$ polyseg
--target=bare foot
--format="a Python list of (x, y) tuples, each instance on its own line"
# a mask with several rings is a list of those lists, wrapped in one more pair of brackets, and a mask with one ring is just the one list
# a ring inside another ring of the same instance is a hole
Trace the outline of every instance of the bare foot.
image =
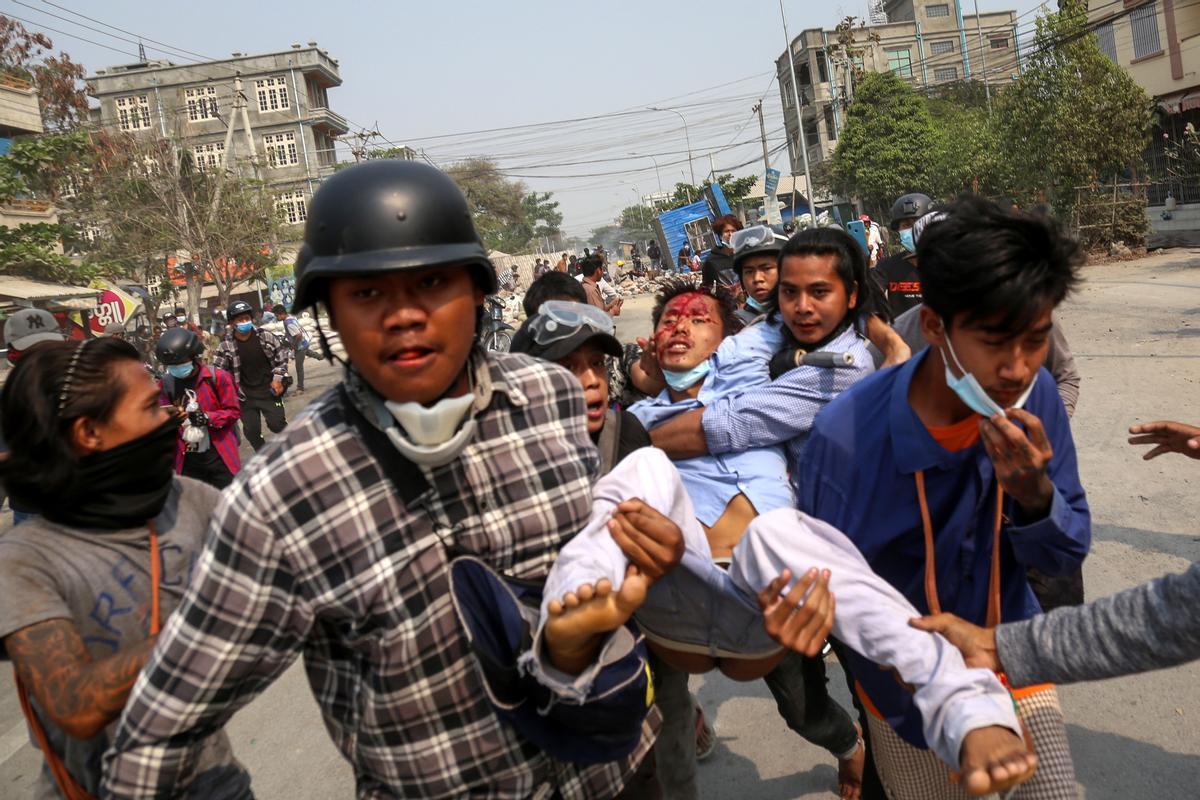
[(861, 730), (856, 722), (855, 727), (858, 732), (858, 746), (854, 754), (847, 759), (838, 759), (838, 789), (840, 800), (857, 800), (861, 798), (863, 774), (865, 766), (865, 748), (861, 735)]
[(1036, 769), (1037, 758), (1029, 749), (1025, 741), (1007, 728), (999, 725), (971, 730), (964, 739), (961, 749), (960, 760), (962, 785), (970, 795), (979, 796), (999, 792), (1021, 783), (1032, 777)]
[(610, 580), (602, 579), (594, 585), (584, 584), (560, 600), (551, 600), (548, 606), (549, 617), (545, 627), (545, 638), (547, 650), (552, 662), (558, 669), (571, 674), (578, 674), (594, 660), (603, 635), (623, 625), (645, 600), (650, 581), (634, 566), (630, 564), (620, 590), (613, 592)]

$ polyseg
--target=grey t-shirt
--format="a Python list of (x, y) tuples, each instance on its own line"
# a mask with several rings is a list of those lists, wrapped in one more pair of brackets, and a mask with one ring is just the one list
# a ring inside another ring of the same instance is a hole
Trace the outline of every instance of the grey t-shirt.
[[(93, 660), (101, 660), (148, 637), (151, 599), (149, 536), (147, 527), (119, 531), (70, 528), (36, 517), (0, 534), (0, 657), (8, 658), (1, 641), (11, 633), (54, 618), (73, 621)], [(208, 524), (220, 494), (212, 487), (188, 478), (176, 477), (166, 504), (156, 519), (161, 567), (160, 600), (163, 626), (180, 602), (202, 548)], [(89, 741), (68, 737), (41, 710), (37, 710), (48, 739), (74, 779), (91, 794), (99, 796), (101, 759), (117, 726), (115, 721)], [(227, 737), (222, 730), (209, 737), (193, 775), (217, 768), (236, 777), (242, 771), (233, 758)], [(60, 796), (48, 769), (43, 767), (35, 798), (46, 800)], [(225, 796), (225, 792), (210, 785), (206, 790), (211, 795)]]

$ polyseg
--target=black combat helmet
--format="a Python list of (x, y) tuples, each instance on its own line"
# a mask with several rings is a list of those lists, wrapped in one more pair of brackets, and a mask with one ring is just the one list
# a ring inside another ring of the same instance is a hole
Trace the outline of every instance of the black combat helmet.
[(226, 319), (230, 321), (239, 316), (246, 314), (253, 316), (253, 309), (249, 303), (245, 301), (239, 300), (230, 304), (226, 310)]
[(933, 204), (931, 198), (921, 193), (910, 193), (902, 196), (895, 201), (891, 210), (889, 226), (894, 230), (901, 220), (916, 220), (930, 211)]
[(175, 327), (163, 332), (155, 346), (155, 354), (161, 364), (170, 365), (189, 363), (203, 354), (204, 348), (199, 338), (192, 330), (181, 327)]
[(421, 163), (392, 159), (375, 159), (342, 170), (323, 182), (309, 204), (304, 240), (295, 265), (296, 285), (293, 312), (309, 307), (322, 298), (318, 286), (324, 278), (453, 265), (471, 265), (485, 293), (497, 292), (497, 279), (486, 250), (476, 230), (466, 198), (451, 178), (440, 170)]

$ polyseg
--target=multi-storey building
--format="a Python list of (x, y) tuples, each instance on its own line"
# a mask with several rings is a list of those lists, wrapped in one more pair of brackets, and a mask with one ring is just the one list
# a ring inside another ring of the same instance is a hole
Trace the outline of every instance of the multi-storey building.
[[(38, 134), (43, 132), (38, 95), (30, 82), (20, 77), (0, 72), (0, 156), (8, 152), (13, 136)], [(0, 206), (0, 227), (16, 227), (22, 224), (55, 223), (59, 220), (53, 204), (47, 199), (35, 197), (16, 197)]]
[[(1017, 16), (1013, 10), (964, 16), (961, 0), (883, 0), (872, 5), (872, 24), (853, 31), (854, 42), (847, 47), (839, 45), (838, 30), (806, 29), (793, 39), (790, 49), (795, 68), (809, 162), (813, 164), (828, 158), (836, 147), (845, 105), (853, 97), (853, 71), (891, 72), (922, 89), (965, 79), (985, 81), (992, 85), (1008, 83), (1018, 74), (1021, 56), (1018, 45)], [(803, 173), (793, 81), (786, 51), (777, 58), (777, 70), (788, 140), (789, 158), (793, 174)]]
[[(328, 90), (342, 84), (337, 61), (313, 42), (305, 46), (293, 44), (289, 50), (258, 55), (233, 54), (229, 59), (180, 65), (165, 61), (149, 61), (101, 69), (87, 79), (90, 94), (100, 102), (92, 117), (101, 126), (126, 132), (151, 131), (156, 135), (176, 137), (191, 150), (197, 169), (214, 169), (225, 159), (226, 165), (256, 161), (260, 177), (271, 187), (286, 222), (300, 225), (306, 218), (306, 202), (322, 178), (334, 170), (336, 138), (349, 131), (347, 121), (329, 108)], [(245, 102), (253, 150), (251, 154), (242, 115), (233, 113), (238, 84)], [(235, 125), (230, 147), (234, 152), (224, 153), (228, 124)]]

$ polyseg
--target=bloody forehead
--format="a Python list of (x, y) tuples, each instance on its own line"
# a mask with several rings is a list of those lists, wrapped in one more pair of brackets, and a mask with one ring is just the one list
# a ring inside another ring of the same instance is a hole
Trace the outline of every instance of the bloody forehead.
[(687, 292), (671, 299), (664, 307), (664, 315), (697, 317), (702, 316), (711, 316), (716, 310), (716, 299), (704, 293), (697, 291), (695, 292)]

